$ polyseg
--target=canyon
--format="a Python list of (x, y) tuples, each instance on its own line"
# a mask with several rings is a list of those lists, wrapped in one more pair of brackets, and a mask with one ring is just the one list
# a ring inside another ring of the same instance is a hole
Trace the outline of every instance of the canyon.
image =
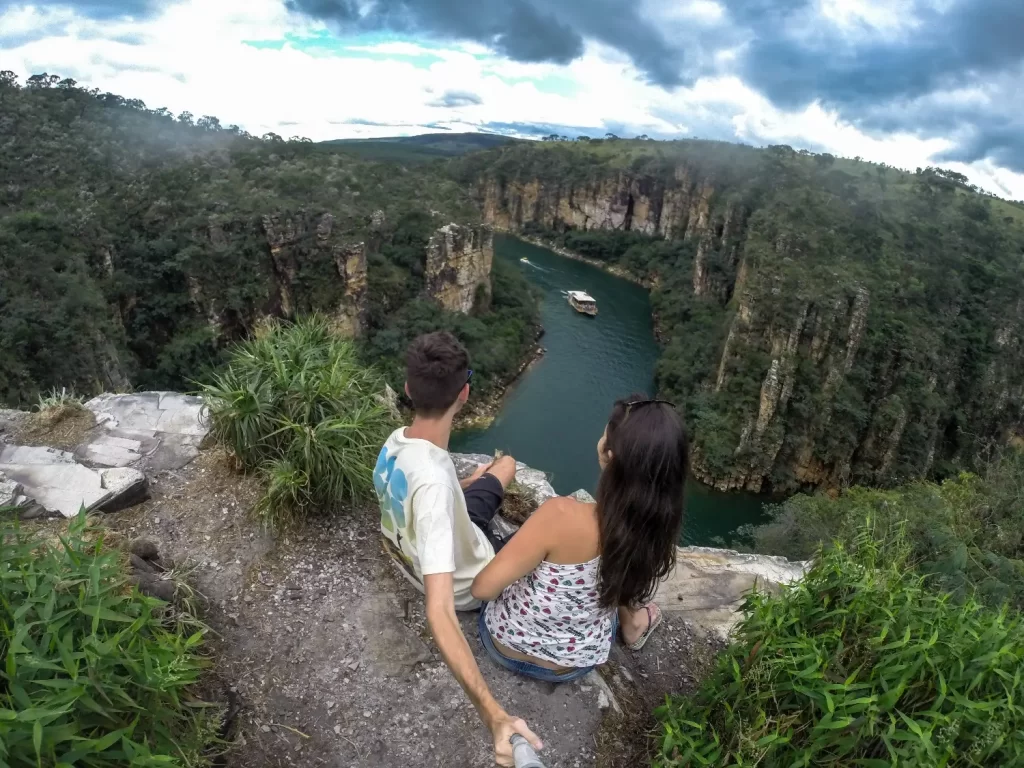
[[(592, 250), (608, 269), (648, 282), (665, 347), (658, 375), (659, 389), (688, 403), (688, 417), (695, 433), (694, 474), (717, 489), (784, 492), (812, 488), (837, 491), (851, 484), (889, 485), (977, 465), (1024, 432), (1024, 286), (1013, 270), (1024, 252), (1024, 227), (1001, 203), (946, 184), (944, 176), (882, 168), (860, 177), (784, 147), (759, 150), (735, 146), (709, 158), (694, 141), (652, 151), (645, 166), (638, 158), (627, 168), (588, 146), (551, 146), (505, 149), (494, 165), (477, 164), (473, 192), (487, 224), (546, 244), (594, 260)], [(700, 370), (684, 387), (674, 369), (686, 366)], [(941, 226), (920, 221), (927, 208)], [(1008, 283), (994, 277), (1004, 268)], [(980, 260), (988, 272), (971, 266)]]

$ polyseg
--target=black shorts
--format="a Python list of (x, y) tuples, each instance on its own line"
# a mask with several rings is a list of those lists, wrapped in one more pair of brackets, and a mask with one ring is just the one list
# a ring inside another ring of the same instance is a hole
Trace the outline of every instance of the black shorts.
[(463, 491), (467, 509), (471, 521), (484, 532), (496, 552), (505, 544), (505, 540), (495, 534), (490, 525), (492, 520), (499, 510), (503, 501), (504, 490), (497, 478), (489, 474), (485, 474)]

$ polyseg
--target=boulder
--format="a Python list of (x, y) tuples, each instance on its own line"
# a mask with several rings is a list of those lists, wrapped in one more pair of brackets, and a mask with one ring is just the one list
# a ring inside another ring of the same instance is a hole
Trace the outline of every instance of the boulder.
[(87, 510), (115, 511), (137, 503), (148, 496), (148, 487), (145, 474), (133, 468), (95, 469), (78, 464), (71, 453), (47, 447), (5, 445), (0, 448), (0, 472), (4, 479), (0, 492), (0, 496), (11, 494), (18, 505), (34, 503), (50, 512), (58, 512), (66, 517), (73, 517), (84, 506)]
[(177, 469), (186, 465), (198, 455), (199, 447), (210, 429), (203, 418), (203, 404), (201, 398), (170, 392), (143, 392), (123, 395), (103, 394), (90, 400), (84, 405), (95, 414), (97, 425), (74, 451), (79, 460), (91, 466), (106, 467), (134, 467), (147, 471)]
[(678, 547), (676, 566), (659, 588), (654, 599), (665, 612), (681, 614), (687, 619), (726, 638), (739, 619), (738, 611), (745, 597), (752, 589), (769, 590), (800, 580), (809, 568), (810, 563), (789, 561), (785, 558), (704, 547)]
[(156, 543), (150, 539), (144, 538), (140, 538), (132, 541), (129, 546), (130, 553), (144, 560), (155, 560), (159, 555), (158, 547)]
[[(544, 472), (531, 468), (521, 462), (517, 462), (516, 481), (523, 495), (528, 498), (537, 506), (557, 495)], [(460, 479), (467, 477), (473, 473), (479, 465), (489, 463), (494, 460), (493, 456), (482, 454), (466, 454), (452, 453), (451, 457)]]

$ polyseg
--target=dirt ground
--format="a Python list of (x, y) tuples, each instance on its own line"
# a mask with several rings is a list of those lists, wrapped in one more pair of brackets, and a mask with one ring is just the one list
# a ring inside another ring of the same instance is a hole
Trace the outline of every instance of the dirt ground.
[[(261, 493), (257, 481), (236, 474), (216, 448), (180, 470), (159, 473), (151, 478), (152, 499), (139, 507), (106, 516), (104, 522), (129, 539), (144, 536), (157, 542), (161, 556), (195, 565), (194, 581), (205, 602), (216, 669), (210, 694), (237, 700), (241, 707), (233, 728), (234, 747), (225, 755), (225, 765), (249, 768), (280, 766), (384, 767), (397, 766), (492, 766), (490, 741), (474, 710), (437, 653), (425, 624), (422, 596), (400, 576), (380, 549), (377, 509), (356, 509), (336, 519), (310, 524), (303, 532), (277, 537), (262, 531), (247, 514)], [(490, 662), (482, 653), (473, 613), (463, 617), (463, 630), (497, 699), (512, 714), (523, 717), (547, 744), (542, 756), (548, 768), (628, 768), (646, 764), (652, 708), (663, 702), (666, 692), (688, 693), (711, 665), (719, 643), (677, 617), (669, 616), (642, 653), (632, 654), (618, 645), (599, 675), (559, 686), (519, 678)]]

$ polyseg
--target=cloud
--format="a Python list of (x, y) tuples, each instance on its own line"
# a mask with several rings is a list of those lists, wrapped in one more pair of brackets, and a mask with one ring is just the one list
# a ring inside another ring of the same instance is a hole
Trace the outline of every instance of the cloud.
[(639, 4), (622, 3), (615, 0), (473, 0), (376, 0), (372, 3), (362, 3), (355, 0), (285, 0), (289, 9), (332, 25), (345, 33), (386, 31), (445, 40), (465, 40), (481, 44), (516, 61), (566, 64), (582, 56), (585, 50), (585, 38), (594, 39), (626, 53), (650, 81), (669, 86), (682, 82), (682, 53), (661, 34), (656, 19), (644, 16)]
[(66, 9), (71, 8), (83, 15), (96, 20), (106, 20), (122, 18), (147, 18), (156, 13), (162, 5), (156, 0), (33, 0), (29, 3), (15, 2), (8, 0), (0, 0), (0, 13), (11, 7), (27, 6), (42, 9)]
[[(780, 107), (794, 109), (818, 102), (867, 130), (909, 130), (925, 137), (951, 136), (958, 145), (942, 157), (969, 161), (989, 157), (1016, 170), (1024, 171), (1019, 109), (1024, 77), (1024, 3), (1019, 0), (951, 0), (938, 5), (926, 0), (909, 1), (900, 19), (889, 19), (889, 29), (880, 29), (865, 22), (822, 25), (815, 6), (801, 0), (791, 4), (765, 2), (761, 0), (731, 0), (730, 11), (738, 24), (760, 21), (774, 32), (753, 36), (739, 57), (739, 75)], [(966, 109), (943, 101), (943, 96), (973, 86), (987, 88), (989, 94)], [(1016, 121), (1005, 114), (1006, 106), (1015, 104)], [(874, 17), (874, 24), (885, 23), (885, 17)]]
[(429, 102), (428, 105), (433, 107), (450, 108), (464, 107), (472, 105), (479, 105), (483, 103), (482, 98), (477, 94), (469, 91), (451, 90), (446, 90), (442, 96)]
[(479, 126), (486, 132), (526, 138), (537, 138), (553, 134), (575, 138), (582, 135), (595, 138), (603, 136), (607, 131), (602, 127), (587, 127), (546, 123), (540, 124), (534, 123), (491, 121)]
[[(0, 0), (0, 69), (13, 69), (21, 78), (44, 70), (176, 112), (209, 113), (258, 135), (292, 122), (289, 131), (315, 139), (367, 138), (441, 130), (498, 132), (521, 136), (618, 134), (719, 139), (761, 145), (778, 143), (912, 168), (940, 163), (965, 174), (982, 187), (1024, 199), (1024, 118), (1019, 107), (1024, 68), (1012, 30), (1020, 11), (1006, 0), (977, 0), (980, 10), (957, 0), (863, 0), (649, 0), (613, 9), (610, 0), (519, 0), (508, 6), (487, 1), (425, 0), (413, 7), (410, 0), (291, 0), (304, 14), (287, 10), (284, 0), (179, 0), (154, 7), (141, 2), (13, 5)], [(518, 40), (551, 17), (546, 30), (560, 41)], [(980, 35), (989, 35), (992, 51), (970, 42)], [(523, 18), (503, 25), (514, 7)], [(888, 77), (886, 66), (908, 70)]]
[[(914, 26), (894, 35), (881, 35), (867, 28), (851, 33), (847, 27), (822, 27), (811, 40), (805, 34), (813, 9), (805, 3), (795, 3), (795, 10), (779, 13), (770, 20), (777, 25), (776, 33), (753, 38), (743, 58), (743, 76), (779, 104), (794, 105), (819, 99), (840, 104), (855, 104), (899, 97), (914, 97), (941, 88), (960, 86), (985, 74), (1000, 72), (1024, 60), (1024, 4), (1017, 0), (956, 0), (941, 10), (922, 0), (914, 5)], [(751, 8), (762, 4), (755, 0), (735, 0), (737, 22), (748, 23), (761, 15)]]

